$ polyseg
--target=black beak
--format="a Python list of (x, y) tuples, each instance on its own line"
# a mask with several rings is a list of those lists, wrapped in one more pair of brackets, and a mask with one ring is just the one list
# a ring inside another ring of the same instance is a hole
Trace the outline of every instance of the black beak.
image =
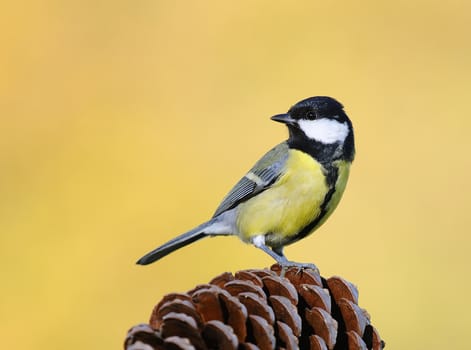
[(291, 124), (289, 125), (295, 124), (295, 119), (291, 118), (291, 116), (287, 113), (285, 114), (279, 114), (271, 117), (271, 120), (282, 123), (287, 124)]

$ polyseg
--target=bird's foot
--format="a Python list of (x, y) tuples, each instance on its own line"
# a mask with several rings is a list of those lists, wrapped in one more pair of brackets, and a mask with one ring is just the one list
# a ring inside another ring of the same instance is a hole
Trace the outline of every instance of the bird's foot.
[(297, 273), (301, 272), (302, 270), (307, 269), (313, 270), (316, 274), (319, 274), (319, 270), (316, 265), (309, 263), (302, 263), (290, 261), (286, 260), (286, 261), (279, 262), (279, 264), (281, 268), (281, 272), (280, 276), (283, 277), (288, 269), (291, 268), (296, 268), (298, 269)]

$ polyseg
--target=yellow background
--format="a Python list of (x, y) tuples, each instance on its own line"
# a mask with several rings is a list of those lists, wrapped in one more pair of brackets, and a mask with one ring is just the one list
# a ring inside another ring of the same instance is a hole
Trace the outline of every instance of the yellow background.
[(367, 308), (389, 349), (464, 349), (469, 346), (470, 242), (470, 179), (471, 5), (469, 1), (231, 1), (6, 1), (0, 13), (0, 278), (0, 329), (3, 349), (120, 349), (128, 327), (147, 320), (153, 305), (168, 291), (185, 291), (221, 272), (271, 265), (270, 257), (230, 237), (203, 240), (147, 267), (133, 265), (136, 259), (157, 245), (210, 217), (223, 195), (264, 152), (287, 136), (283, 126), (268, 120), (271, 115), (284, 112), (299, 99), (314, 95), (330, 95), (343, 102), (356, 127), (357, 156), (346, 192), (336, 212), (316, 234), (286, 249), (290, 259), (316, 263), (324, 276), (341, 275), (360, 287), (360, 306)]

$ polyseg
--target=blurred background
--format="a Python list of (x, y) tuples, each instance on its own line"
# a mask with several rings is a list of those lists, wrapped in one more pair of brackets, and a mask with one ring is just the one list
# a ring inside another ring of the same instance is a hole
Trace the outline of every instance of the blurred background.
[(136, 266), (134, 261), (152, 248), (209, 218), (224, 195), (264, 152), (288, 136), (284, 127), (269, 120), (269, 116), (284, 112), (298, 100), (315, 95), (330, 95), (342, 101), (356, 128), (357, 156), (344, 197), (331, 219), (313, 235), (285, 250), (292, 260), (316, 263), (324, 276), (340, 275), (359, 286), (361, 306), (367, 309), (389, 349), (466, 349), (471, 307), (466, 300), (471, 291), (469, 277), (470, 178), (471, 3), (461, 0), (437, 1), (260, 1), (49, 1), (3, 2), (1, 14), (0, 97), (0, 326), (4, 348), (41, 349), (121, 348), (128, 327), (148, 320), (153, 305), (167, 292), (184, 292), (222, 272), (272, 265), (269, 256), (231, 237), (203, 240), (147, 267)]

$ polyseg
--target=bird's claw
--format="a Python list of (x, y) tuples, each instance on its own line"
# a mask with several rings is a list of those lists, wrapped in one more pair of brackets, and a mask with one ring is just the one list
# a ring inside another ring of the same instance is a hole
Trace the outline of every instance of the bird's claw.
[(296, 268), (298, 269), (297, 273), (301, 272), (301, 270), (308, 269), (312, 270), (317, 274), (319, 274), (319, 270), (316, 265), (309, 263), (302, 263), (290, 261), (284, 261), (279, 263), (281, 267), (281, 272), (280, 276), (283, 277), (288, 269), (291, 268)]

